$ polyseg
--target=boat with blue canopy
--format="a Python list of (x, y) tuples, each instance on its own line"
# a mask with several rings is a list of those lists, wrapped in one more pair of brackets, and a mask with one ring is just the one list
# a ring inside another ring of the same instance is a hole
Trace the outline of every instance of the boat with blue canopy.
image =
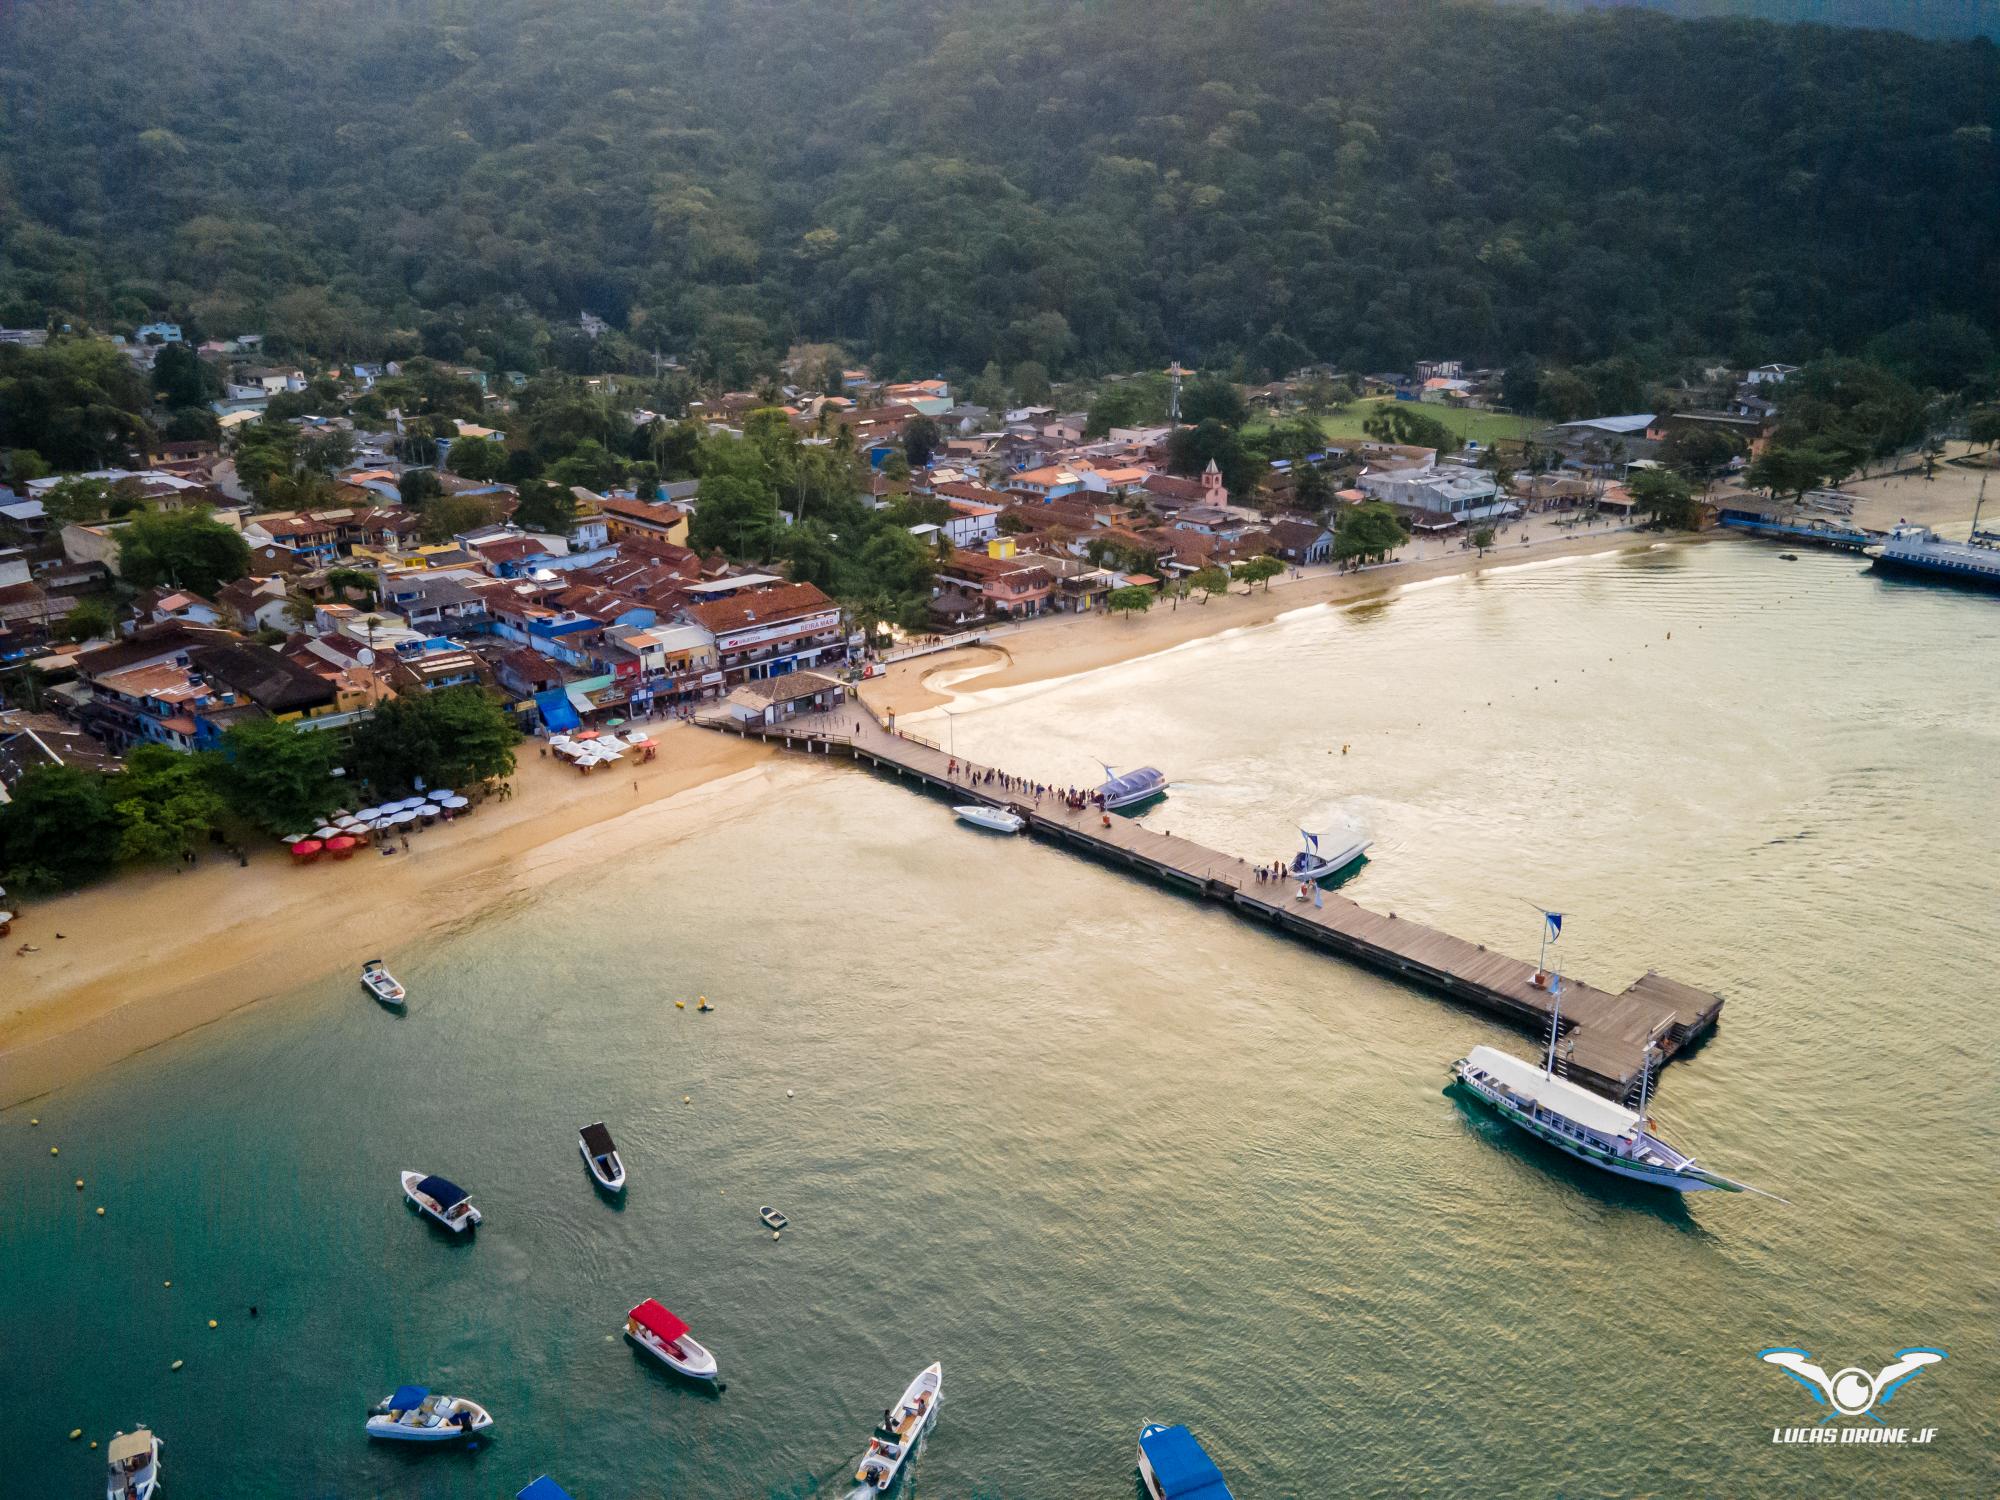
[(545, 1475), (539, 1477), (517, 1493), (516, 1500), (575, 1500), (571, 1495), (549, 1476)]
[(1185, 1425), (1147, 1425), (1140, 1434), (1138, 1467), (1147, 1495), (1156, 1500), (1234, 1500), (1222, 1474)]
[(403, 1385), (371, 1409), (365, 1426), (368, 1437), (390, 1440), (437, 1443), (467, 1437), (490, 1428), (493, 1420), (487, 1409), (466, 1398), (435, 1394), (420, 1386)]
[(462, 1188), (442, 1177), (404, 1170), (401, 1174), (402, 1187), (408, 1200), (424, 1214), (453, 1232), (464, 1232), (482, 1221), (483, 1217)]
[(1105, 764), (1107, 778), (1096, 790), (1102, 806), (1107, 811), (1136, 805), (1164, 796), (1169, 788), (1169, 782), (1163, 773), (1151, 766), (1121, 773)]

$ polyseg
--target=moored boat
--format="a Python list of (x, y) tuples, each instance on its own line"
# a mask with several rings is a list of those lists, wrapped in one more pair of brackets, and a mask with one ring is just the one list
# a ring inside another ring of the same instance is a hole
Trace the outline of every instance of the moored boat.
[(1154, 1500), (1233, 1500), (1223, 1475), (1185, 1425), (1150, 1424), (1141, 1430), (1138, 1447), (1138, 1469), (1147, 1495)]
[(1025, 820), (1017, 814), (1009, 810), (978, 805), (961, 805), (953, 808), (954, 815), (965, 823), (990, 831), (1007, 834), (1017, 834), (1026, 827)]
[(360, 973), (361, 984), (377, 999), (386, 1005), (401, 1006), (406, 1002), (405, 987), (392, 976), (381, 959), (371, 959), (363, 964)]
[(150, 1500), (160, 1489), (160, 1441), (149, 1429), (139, 1428), (130, 1433), (116, 1433), (108, 1445), (107, 1500)]
[(471, 1202), (467, 1193), (449, 1180), (412, 1171), (405, 1171), (400, 1174), (403, 1189), (409, 1201), (428, 1217), (454, 1232), (463, 1232), (482, 1222), (483, 1216)]
[(1163, 773), (1152, 766), (1118, 774), (1113, 767), (1105, 765), (1107, 779), (1095, 790), (1102, 806), (1107, 811), (1133, 806), (1165, 795), (1169, 788), (1169, 783)]
[(875, 1430), (857, 1468), (855, 1479), (879, 1492), (890, 1489), (936, 1415), (941, 1399), (941, 1362), (933, 1362), (911, 1382), (896, 1405), (884, 1411), (884, 1420)]
[(1745, 1185), (1710, 1171), (1654, 1135), (1645, 1116), (1523, 1060), (1482, 1045), (1452, 1065), (1455, 1079), (1511, 1124), (1576, 1159), (1616, 1175), (1683, 1192), (1703, 1190), (1744, 1191)]
[(430, 1443), (453, 1441), (491, 1428), (493, 1419), (485, 1408), (467, 1398), (430, 1393), (425, 1387), (403, 1385), (371, 1410), (364, 1427), (369, 1438)]
[(687, 1378), (708, 1382), (717, 1379), (718, 1367), (713, 1354), (691, 1336), (686, 1322), (652, 1298), (647, 1298), (631, 1310), (625, 1329), (625, 1336), (636, 1346)]
[(777, 1209), (767, 1205), (759, 1208), (758, 1213), (761, 1221), (774, 1231), (781, 1231), (788, 1226), (788, 1217)]
[(1361, 860), (1371, 845), (1368, 841), (1342, 837), (1323, 847), (1318, 835), (1300, 829), (1305, 844), (1293, 858), (1289, 867), (1290, 878), (1306, 884), (1317, 883), (1339, 875)]
[(550, 1476), (544, 1474), (516, 1493), (516, 1500), (575, 1500), (572, 1496)]
[(583, 1127), (579, 1134), (579, 1149), (595, 1181), (608, 1191), (621, 1191), (626, 1183), (625, 1169), (607, 1127), (601, 1122)]

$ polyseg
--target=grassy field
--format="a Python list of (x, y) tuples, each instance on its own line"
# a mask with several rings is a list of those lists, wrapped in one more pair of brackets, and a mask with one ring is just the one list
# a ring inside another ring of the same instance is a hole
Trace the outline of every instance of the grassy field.
[[(1547, 424), (1537, 419), (1490, 411), (1451, 408), (1439, 405), (1417, 404), (1416, 409), (1448, 428), (1462, 440), (1471, 439), (1486, 445), (1501, 440), (1524, 438)], [(1360, 400), (1320, 418), (1320, 424), (1329, 440), (1358, 439), (1367, 436), (1363, 424), (1378, 409), (1397, 404), (1392, 396)], [(1252, 431), (1269, 425), (1253, 424)]]

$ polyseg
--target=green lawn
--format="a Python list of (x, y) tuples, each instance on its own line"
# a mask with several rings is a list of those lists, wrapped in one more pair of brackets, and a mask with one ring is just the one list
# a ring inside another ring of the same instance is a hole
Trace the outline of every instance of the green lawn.
[[(1537, 419), (1490, 411), (1452, 408), (1440, 405), (1406, 403), (1448, 428), (1462, 440), (1470, 438), (1486, 445), (1501, 440), (1524, 438), (1548, 424)], [(1330, 440), (1366, 438), (1363, 422), (1380, 408), (1397, 404), (1392, 396), (1360, 400), (1318, 419), (1322, 430)], [(1268, 423), (1253, 423), (1245, 432), (1268, 429)]]

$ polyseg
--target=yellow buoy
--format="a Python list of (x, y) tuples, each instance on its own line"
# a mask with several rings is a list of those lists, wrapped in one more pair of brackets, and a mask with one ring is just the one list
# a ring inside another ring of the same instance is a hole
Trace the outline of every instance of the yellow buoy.
[(676, 1000), (675, 1004), (676, 1008), (685, 1009), (685, 1000)]
[(51, 1146), (50, 1153), (53, 1157), (59, 1154), (59, 1148)]
[(75, 1186), (78, 1190), (82, 1190), (85, 1185), (84, 1179), (75, 1179)]
[(684, 1095), (684, 1104), (691, 1104), (691, 1096)]
[(97, 1440), (91, 1440), (89, 1447), (94, 1450), (99, 1447)]
[(176, 1359), (169, 1368), (174, 1371), (178, 1371), (182, 1369), (184, 1365), (184, 1360)]
[(170, 1288), (173, 1284), (171, 1280), (166, 1280), (162, 1283), (164, 1287)]
[(38, 1117), (35, 1117), (30, 1120), (31, 1126), (39, 1126), (39, 1121)]
[(82, 1428), (73, 1429), (69, 1435), (69, 1439), (73, 1441), (79, 1439), (82, 1435)]
[(97, 1216), (104, 1216), (106, 1212), (105, 1208), (103, 1206), (99, 1206), (96, 1210)]
[(218, 1326), (218, 1322), (214, 1319), (209, 1319), (207, 1325), (210, 1329), (216, 1329)]

